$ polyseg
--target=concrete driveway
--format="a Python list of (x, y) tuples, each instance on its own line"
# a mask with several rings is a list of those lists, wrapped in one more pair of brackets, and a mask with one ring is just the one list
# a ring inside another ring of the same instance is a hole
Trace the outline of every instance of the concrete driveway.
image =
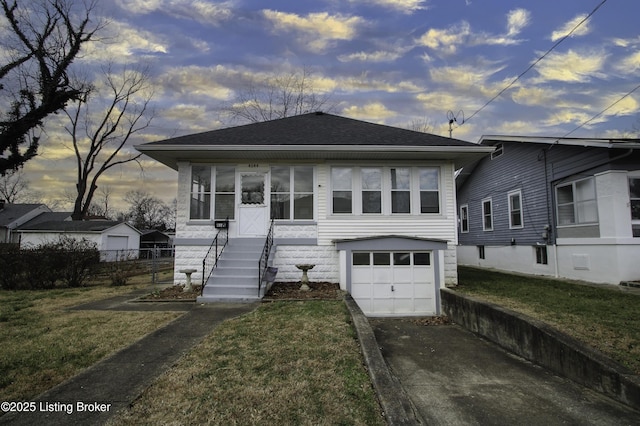
[(548, 371), (512, 354), (456, 325), (419, 325), (409, 319), (370, 319), (370, 323), (383, 356), (393, 375), (398, 379), (423, 421), (431, 425), (640, 425), (640, 413), (630, 408), (566, 379), (554, 375)]

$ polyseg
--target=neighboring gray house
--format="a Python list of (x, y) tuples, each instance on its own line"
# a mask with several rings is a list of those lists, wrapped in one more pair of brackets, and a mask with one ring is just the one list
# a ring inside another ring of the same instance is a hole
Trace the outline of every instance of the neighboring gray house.
[(640, 141), (636, 139), (596, 139), (502, 136), (482, 136), (480, 145), (495, 147), (495, 151), (474, 164), (463, 169), (456, 179), (459, 223), (458, 264), (468, 265), (612, 284), (640, 279)]
[(6, 203), (0, 199), (0, 243), (19, 243), (19, 235), (15, 231), (18, 227), (24, 224), (42, 214), (51, 211), (45, 204), (20, 204)]
[(180, 270), (195, 269), (193, 277), (196, 282), (203, 279), (203, 260), (223, 221), (229, 219), (229, 243), (222, 253), (218, 267), (206, 284), (201, 301), (254, 299), (263, 296), (259, 260), (271, 230), (274, 240), (271, 261), (278, 268), (277, 281), (300, 281), (301, 274), (295, 264), (315, 264), (309, 275), (310, 280), (339, 282), (342, 289), (349, 291), (367, 315), (426, 315), (439, 313), (438, 288), (457, 282), (456, 245), (455, 170), (479, 158), (493, 149), (468, 142), (321, 113), (311, 113), (282, 119), (184, 136), (137, 146), (139, 151), (178, 171), (177, 217), (175, 241), (175, 283), (183, 282), (185, 277)]

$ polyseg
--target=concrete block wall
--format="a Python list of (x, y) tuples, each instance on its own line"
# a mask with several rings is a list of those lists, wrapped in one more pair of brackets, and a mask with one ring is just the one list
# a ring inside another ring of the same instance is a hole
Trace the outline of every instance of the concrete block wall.
[(457, 293), (448, 289), (440, 289), (442, 311), (456, 323), (512, 352), (567, 378), (595, 390), (636, 409), (640, 409), (640, 376), (633, 374), (622, 366), (614, 362), (600, 353), (544, 323), (493, 304), (477, 300)]
[(278, 245), (273, 255), (273, 266), (278, 268), (278, 273), (275, 281), (290, 282), (299, 282), (302, 276), (302, 272), (294, 266), (297, 264), (312, 264), (317, 265), (307, 273), (310, 281), (323, 281), (339, 283), (339, 260), (338, 253), (334, 246), (330, 246)]

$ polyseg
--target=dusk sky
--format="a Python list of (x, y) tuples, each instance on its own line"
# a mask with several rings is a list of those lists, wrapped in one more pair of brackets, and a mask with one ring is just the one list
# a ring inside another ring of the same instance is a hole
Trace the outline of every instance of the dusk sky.
[[(450, 113), (457, 117), (452, 137), (472, 142), (487, 134), (592, 137), (628, 137), (639, 132), (640, 65), (639, 2), (628, 0), (538, 0), (534, 1), (470, 0), (353, 0), (281, 1), (231, 0), (223, 2), (200, 0), (99, 0), (100, 15), (110, 21), (103, 33), (108, 44), (94, 45), (76, 65), (86, 67), (109, 60), (116, 64), (146, 64), (151, 68), (156, 116), (150, 128), (130, 144), (136, 144), (234, 125), (222, 110), (233, 102), (238, 90), (265, 77), (289, 73), (305, 67), (311, 71), (315, 92), (329, 95), (332, 113), (366, 121), (408, 128), (414, 120), (429, 121), (435, 134), (448, 136)], [(63, 193), (74, 190), (75, 166), (62, 129), (62, 115), (50, 120), (38, 159), (28, 162), (24, 168), (31, 187), (50, 199), (63, 198)], [(175, 196), (176, 173), (146, 158), (143, 175), (136, 165), (125, 166), (106, 175), (100, 184), (112, 187), (111, 201), (118, 209), (123, 194), (130, 189), (144, 189), (170, 202)], [(561, 41), (572, 29), (574, 34)]]

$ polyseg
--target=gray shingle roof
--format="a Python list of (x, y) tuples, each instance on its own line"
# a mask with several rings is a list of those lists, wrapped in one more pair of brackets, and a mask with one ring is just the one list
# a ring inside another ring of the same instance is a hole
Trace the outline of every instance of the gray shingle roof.
[(461, 146), (476, 145), (467, 142), (431, 134), (371, 123), (325, 113), (310, 113), (292, 117), (193, 134), (141, 145), (141, 147), (149, 147), (165, 145), (215, 145), (219, 146), (236, 145), (252, 145), (256, 146), (273, 145), (309, 145), (313, 146), (354, 145), (417, 146)]
[(18, 229), (21, 231), (40, 231), (63, 232), (101, 232), (124, 222), (112, 221), (46, 221), (44, 222), (38, 223), (28, 226), (23, 226)]
[(10, 224), (16, 220), (24, 216), (30, 212), (42, 206), (42, 204), (12, 204), (6, 203), (1, 211), (0, 209), (0, 226), (6, 226)]

